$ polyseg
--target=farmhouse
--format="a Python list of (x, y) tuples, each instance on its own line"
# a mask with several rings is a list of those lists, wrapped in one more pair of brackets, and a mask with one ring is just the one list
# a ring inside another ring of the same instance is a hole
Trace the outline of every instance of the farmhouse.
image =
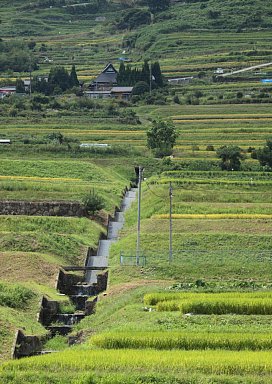
[(101, 99), (114, 98), (118, 99), (129, 100), (132, 93), (133, 87), (128, 87), (124, 86), (120, 87), (117, 86), (117, 78), (118, 72), (110, 62), (99, 75), (91, 84), (88, 88), (90, 89), (86, 91), (85, 90), (84, 94), (89, 97), (93, 99)]
[(99, 75), (91, 84), (88, 88), (92, 91), (109, 91), (113, 86), (117, 84), (117, 76), (118, 72), (110, 62)]

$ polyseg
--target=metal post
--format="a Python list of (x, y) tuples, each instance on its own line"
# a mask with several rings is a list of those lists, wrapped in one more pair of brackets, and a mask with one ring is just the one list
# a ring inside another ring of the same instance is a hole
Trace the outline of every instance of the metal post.
[(173, 258), (172, 245), (172, 203), (173, 191), (172, 184), (170, 181), (169, 186), (169, 262), (172, 262)]
[(136, 265), (139, 265), (140, 257), (140, 225), (141, 207), (141, 189), (142, 173), (143, 169), (140, 165), (139, 167), (138, 184), (138, 211), (137, 230), (137, 236), (136, 255)]

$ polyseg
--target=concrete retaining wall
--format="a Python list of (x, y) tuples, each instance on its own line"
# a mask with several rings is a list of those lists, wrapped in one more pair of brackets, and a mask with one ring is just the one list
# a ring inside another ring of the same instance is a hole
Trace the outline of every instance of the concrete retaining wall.
[(18, 330), (16, 334), (15, 340), (12, 353), (12, 357), (15, 358), (19, 358), (28, 356), (32, 356), (40, 353), (42, 349), (42, 343), (43, 341), (41, 337), (35, 336), (25, 335), (22, 330)]

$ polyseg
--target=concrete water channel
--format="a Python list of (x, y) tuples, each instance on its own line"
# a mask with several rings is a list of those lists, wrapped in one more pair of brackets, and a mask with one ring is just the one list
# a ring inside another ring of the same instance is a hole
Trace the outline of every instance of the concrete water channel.
[[(125, 212), (130, 208), (132, 203), (136, 198), (137, 192), (137, 188), (132, 188), (125, 191), (121, 203), (120, 208), (116, 208), (113, 218), (109, 215), (107, 231), (107, 235), (103, 238), (99, 240), (97, 251), (92, 250), (88, 252), (84, 269), (84, 279), (73, 285), (73, 278), (67, 293), (60, 288), (61, 293), (67, 294), (76, 307), (76, 313), (66, 314), (56, 313), (52, 318), (52, 324), (47, 324), (46, 328), (54, 335), (58, 333), (67, 335), (72, 330), (73, 326), (83, 319), (87, 315), (94, 313), (94, 307), (97, 299), (95, 296), (106, 289), (107, 281), (107, 274), (103, 276), (103, 271), (106, 271), (109, 265), (110, 246), (118, 240), (119, 233), (125, 222)], [(95, 300), (90, 300), (93, 296)]]
[[(107, 289), (110, 245), (118, 240), (119, 233), (125, 222), (125, 212), (130, 208), (132, 203), (136, 198), (138, 188), (126, 188), (123, 195), (120, 207), (115, 209), (114, 217), (110, 216), (108, 217), (107, 235), (102, 235), (99, 241), (97, 250), (89, 248), (84, 267), (73, 266), (61, 267), (59, 272), (56, 287), (60, 294), (68, 295), (76, 309), (76, 313), (61, 313), (61, 305), (59, 301), (51, 300), (44, 296), (41, 301), (40, 311), (38, 315), (38, 321), (50, 331), (49, 338), (57, 334), (66, 335), (72, 331), (74, 325), (82, 320), (86, 316), (94, 313), (97, 300), (97, 295)], [(29, 335), (25, 335), (22, 330), (17, 330), (12, 351), (12, 357), (17, 358), (51, 352), (53, 351), (43, 351), (44, 339), (37, 336)], [(74, 271), (83, 272), (83, 275), (75, 274)]]

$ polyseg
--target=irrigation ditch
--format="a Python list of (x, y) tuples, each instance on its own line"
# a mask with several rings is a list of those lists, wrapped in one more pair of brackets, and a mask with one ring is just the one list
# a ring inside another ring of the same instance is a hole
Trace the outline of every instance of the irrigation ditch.
[[(75, 308), (75, 313), (61, 313), (61, 302), (43, 296), (40, 303), (40, 309), (36, 319), (49, 331), (46, 336), (27, 335), (20, 329), (16, 331), (15, 338), (12, 349), (12, 358), (19, 358), (53, 352), (43, 350), (43, 346), (46, 341), (58, 334), (63, 335), (69, 335), (73, 329), (73, 326), (79, 322), (86, 316), (92, 315), (95, 311), (95, 306), (100, 294), (107, 289), (108, 279), (108, 262), (110, 247), (112, 243), (118, 241), (118, 234), (124, 224), (124, 214), (126, 210), (130, 208), (131, 204), (136, 198), (137, 188), (130, 187), (123, 190), (120, 207), (116, 207), (113, 216), (108, 215), (107, 234), (101, 234), (99, 240), (97, 249), (93, 248), (88, 248), (84, 266), (60, 266), (56, 282), (56, 289), (60, 294), (67, 295)], [(71, 345), (79, 341), (80, 335), (68, 336), (68, 344)]]

